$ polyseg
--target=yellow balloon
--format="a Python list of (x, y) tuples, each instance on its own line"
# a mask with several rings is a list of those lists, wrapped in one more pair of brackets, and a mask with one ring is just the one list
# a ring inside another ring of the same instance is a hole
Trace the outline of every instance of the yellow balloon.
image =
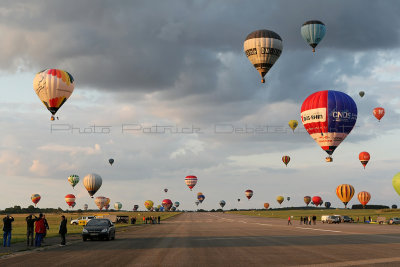
[(392, 180), (392, 184), (396, 192), (400, 195), (400, 172), (398, 173), (394, 176)]
[(280, 204), (284, 201), (284, 197), (282, 196), (278, 196), (276, 199), (279, 204)]
[(288, 124), (289, 126), (293, 131), (294, 133), (294, 131), (298, 125), (298, 121), (296, 120), (290, 120)]
[(151, 210), (152, 206), (153, 208), (154, 202), (150, 200), (148, 200), (144, 202), (144, 206), (149, 210)]

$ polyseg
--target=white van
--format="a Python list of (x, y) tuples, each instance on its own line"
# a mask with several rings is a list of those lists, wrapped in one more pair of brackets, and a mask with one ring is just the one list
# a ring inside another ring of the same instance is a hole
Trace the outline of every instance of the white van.
[(338, 215), (324, 215), (322, 216), (321, 217), (321, 222), (326, 223), (332, 224), (333, 223), (340, 223), (340, 216)]

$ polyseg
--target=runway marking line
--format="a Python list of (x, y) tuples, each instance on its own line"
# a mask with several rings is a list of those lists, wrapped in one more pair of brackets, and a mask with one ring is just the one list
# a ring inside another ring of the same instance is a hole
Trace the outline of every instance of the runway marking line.
[(294, 265), (297, 266), (303, 266), (322, 267), (330, 266), (334, 267), (351, 266), (357, 266), (369, 264), (387, 263), (394, 262), (398, 262), (400, 261), (400, 257), (394, 257), (390, 258), (380, 258), (361, 260), (348, 261), (338, 262), (334, 262), (319, 264), (299, 265)]
[(335, 232), (341, 232), (343, 231), (331, 230), (326, 229), (310, 228), (301, 227), (297, 227), (295, 228), (302, 229), (311, 230), (320, 231)]

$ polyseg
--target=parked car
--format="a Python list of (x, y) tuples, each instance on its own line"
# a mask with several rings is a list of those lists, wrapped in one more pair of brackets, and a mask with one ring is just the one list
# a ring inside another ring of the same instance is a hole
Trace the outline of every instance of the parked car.
[(71, 220), (70, 224), (73, 225), (86, 225), (90, 220), (96, 218), (93, 216), (84, 216), (86, 217), (81, 217), (77, 219), (73, 220)]
[(330, 223), (328, 224), (336, 223), (334, 224), (339, 223), (340, 223), (340, 220), (341, 222), (340, 216), (336, 215), (325, 215), (321, 217), (321, 221), (324, 223)]
[(346, 222), (351, 223), (355, 221), (350, 217), (346, 215), (342, 215), (344, 216), (340, 216), (341, 223), (342, 222)]
[(395, 217), (388, 220), (390, 221), (387, 223), (392, 224), (400, 224), (400, 218)]
[(84, 227), (82, 233), (82, 238), (84, 242), (88, 239), (92, 240), (93, 239), (99, 239), (114, 240), (115, 238), (115, 227), (113, 223), (108, 219), (103, 219), (94, 218), (96, 219), (91, 219)]

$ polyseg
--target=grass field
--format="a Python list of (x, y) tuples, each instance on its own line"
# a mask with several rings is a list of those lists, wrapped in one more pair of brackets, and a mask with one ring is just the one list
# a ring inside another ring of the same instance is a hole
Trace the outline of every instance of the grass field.
[[(108, 214), (125, 215), (131, 217), (129, 218), (136, 217), (136, 224), (143, 224), (142, 217), (145, 216), (160, 216), (162, 221), (164, 220), (180, 213), (181, 212), (116, 212), (112, 213), (100, 212), (89, 212), (87, 213), (70, 213), (64, 214), (68, 220), (68, 234), (76, 233), (77, 234), (82, 232), (82, 226), (70, 224), (71, 218), (74, 219), (84, 216), (89, 216), (97, 214)], [(14, 217), (14, 221), (12, 224), (13, 229), (12, 232), (12, 243), (26, 241), (26, 223), (25, 218), (30, 214), (10, 214)], [(61, 219), (61, 214), (45, 214), (50, 228), (47, 233), (46, 237), (51, 237), (58, 236), (59, 227)], [(132, 225), (130, 224), (116, 224), (116, 228), (123, 227), (127, 227)], [(2, 220), (6, 215), (0, 215), (1, 221), (0, 221), (2, 226), (3, 222)], [(3, 241), (3, 234), (1, 234), (0, 239), (1, 245)], [(37, 216), (39, 214), (34, 214)]]
[(318, 209), (290, 210), (265, 210), (261, 211), (257, 210), (245, 211), (228, 211), (227, 213), (239, 214), (243, 215), (256, 216), (287, 219), (289, 216), (293, 216), (293, 220), (300, 220), (300, 216), (317, 216), (317, 220), (320, 220), (322, 215), (347, 215), (351, 217), (356, 221), (358, 216), (360, 222), (364, 222), (364, 215), (367, 221), (371, 215), (371, 221), (376, 221), (377, 217), (386, 217), (386, 221), (393, 217), (400, 217), (400, 209), (353, 209), (328, 209), (320, 208), (322, 209)]

